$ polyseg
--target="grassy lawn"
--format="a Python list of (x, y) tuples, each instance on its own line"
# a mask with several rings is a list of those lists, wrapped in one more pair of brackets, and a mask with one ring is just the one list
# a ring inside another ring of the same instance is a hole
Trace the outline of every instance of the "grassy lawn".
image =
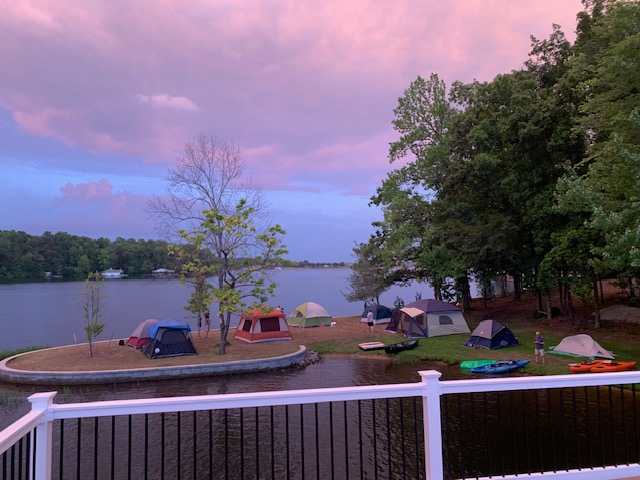
[(46, 348), (42, 346), (33, 346), (29, 347), (24, 347), (19, 349), (11, 350), (0, 350), (0, 361), (6, 358), (12, 357), (12, 356), (27, 352), (44, 348)]

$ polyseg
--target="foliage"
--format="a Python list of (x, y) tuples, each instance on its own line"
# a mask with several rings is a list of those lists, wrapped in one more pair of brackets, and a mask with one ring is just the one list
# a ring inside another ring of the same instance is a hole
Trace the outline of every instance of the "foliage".
[(344, 296), (349, 302), (373, 300), (379, 304), (379, 296), (388, 288), (389, 284), (386, 278), (387, 267), (379, 254), (380, 250), (376, 246), (371, 243), (357, 245), (353, 250), (356, 260), (351, 267), (351, 273), (349, 277), (350, 290)]
[(90, 356), (93, 357), (93, 343), (96, 337), (100, 335), (103, 331), (105, 326), (102, 322), (102, 276), (97, 272), (89, 274), (85, 283), (85, 298), (83, 306), (83, 314), (86, 322), (84, 328), (89, 347)]

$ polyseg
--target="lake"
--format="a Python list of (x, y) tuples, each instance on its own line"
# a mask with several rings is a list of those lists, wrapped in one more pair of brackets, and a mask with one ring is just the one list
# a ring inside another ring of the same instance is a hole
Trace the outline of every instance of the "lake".
[[(84, 341), (82, 309), (84, 289), (84, 281), (71, 282), (49, 282), (0, 285), (0, 350), (4, 350), (36, 345), (56, 346)], [(105, 281), (103, 290), (105, 331), (100, 338), (105, 339), (127, 337), (140, 321), (149, 318), (185, 320), (196, 326), (193, 316), (183, 308), (192, 288), (176, 279), (119, 279)], [(342, 293), (348, 291), (349, 268), (329, 268), (297, 269), (291, 268), (271, 272), (270, 276), (278, 285), (276, 293), (270, 304), (282, 306), (289, 313), (298, 305), (306, 301), (313, 301), (322, 305), (334, 316), (356, 315), (362, 312), (363, 303), (348, 303)], [(433, 298), (433, 290), (427, 284), (413, 284), (406, 287), (394, 286), (381, 296), (381, 302), (391, 306), (397, 295), (408, 303), (414, 300), (417, 292), (424, 298)], [(215, 326), (215, 314), (211, 319)]]

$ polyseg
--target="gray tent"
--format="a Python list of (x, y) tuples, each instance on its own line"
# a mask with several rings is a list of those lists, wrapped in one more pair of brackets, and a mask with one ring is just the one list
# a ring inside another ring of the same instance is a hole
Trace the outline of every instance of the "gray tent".
[(394, 311), (386, 331), (402, 333), (409, 337), (429, 337), (456, 334), (469, 333), (470, 331), (461, 309), (456, 305), (431, 299), (425, 299), (411, 303), (402, 308)]

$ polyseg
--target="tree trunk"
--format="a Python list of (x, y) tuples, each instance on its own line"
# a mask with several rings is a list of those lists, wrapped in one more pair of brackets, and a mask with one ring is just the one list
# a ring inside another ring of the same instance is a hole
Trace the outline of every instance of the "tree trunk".
[(594, 320), (594, 328), (600, 328), (600, 301), (598, 284), (598, 280), (594, 276), (593, 285), (593, 292), (595, 305)]
[(90, 357), (93, 357), (93, 343), (91, 338), (89, 337), (88, 341), (89, 345)]
[(512, 273), (513, 282), (514, 288), (514, 300), (519, 301), (521, 300), (522, 294), (522, 280), (521, 275), (518, 271), (518, 273)]
[(434, 292), (434, 296), (435, 300), (442, 301), (442, 281), (439, 279), (434, 279), (432, 283), (433, 290)]
[(220, 312), (219, 314), (220, 330), (220, 337), (218, 349), (218, 353), (223, 356), (226, 352), (226, 346), (227, 332), (228, 328), (225, 321), (224, 313)]
[(466, 311), (471, 309), (471, 298), (469, 280), (467, 276), (458, 279), (459, 284), (458, 288), (460, 292), (462, 297), (463, 309)]
[(550, 320), (552, 319), (552, 313), (551, 298), (551, 294), (549, 290), (547, 290), (546, 295), (546, 311), (547, 319)]
[(600, 299), (600, 303), (604, 303), (605, 299), (604, 294), (604, 288), (603, 284), (602, 279), (600, 279), (598, 280)]

